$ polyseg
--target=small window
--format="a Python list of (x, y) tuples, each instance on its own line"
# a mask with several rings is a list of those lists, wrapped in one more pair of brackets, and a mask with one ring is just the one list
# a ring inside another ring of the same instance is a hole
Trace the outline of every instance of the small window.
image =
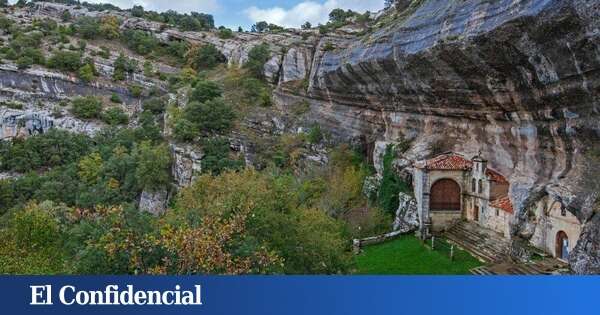
[(496, 208), (496, 216), (499, 216), (500, 214), (500, 212), (498, 208)]
[(561, 207), (561, 216), (566, 217), (567, 215), (567, 211), (565, 207)]
[(478, 191), (479, 193), (483, 193), (483, 181), (481, 180), (479, 180)]
[(472, 192), (476, 193), (477, 192), (476, 189), (476, 178), (475, 180), (473, 177), (472, 182), (471, 188)]

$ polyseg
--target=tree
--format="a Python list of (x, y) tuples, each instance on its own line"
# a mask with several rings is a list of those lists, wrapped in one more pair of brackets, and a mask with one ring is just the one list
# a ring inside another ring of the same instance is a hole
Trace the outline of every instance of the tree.
[(101, 18), (100, 23), (100, 31), (103, 36), (107, 39), (111, 40), (114, 39), (119, 38), (120, 34), (120, 24), (118, 18), (115, 16), (109, 15), (111, 16), (105, 16)]
[(346, 11), (342, 9), (337, 8), (337, 9), (332, 10), (329, 15), (330, 22), (335, 23), (341, 23), (345, 22), (348, 18), (354, 15), (354, 12), (350, 10)]
[(102, 110), (102, 102), (95, 97), (91, 96), (87, 96), (85, 97), (81, 97), (77, 98), (72, 101), (72, 107), (71, 111), (75, 117), (83, 119), (94, 119), (99, 118)]
[(191, 102), (185, 107), (184, 112), (185, 117), (197, 127), (199, 131), (206, 133), (223, 133), (229, 130), (233, 125), (233, 122), (235, 118), (235, 115), (231, 106), (226, 104), (222, 99), (219, 98), (210, 100), (203, 103), (199, 102)]
[(77, 20), (75, 24), (75, 28), (81, 36), (85, 39), (95, 39), (100, 36), (101, 33), (100, 24), (96, 18), (87, 16), (83, 16)]
[(269, 24), (265, 21), (262, 21), (258, 22), (252, 26), (252, 32), (258, 32), (260, 33), (265, 32), (269, 30)]
[(212, 44), (208, 44), (200, 46), (196, 45), (192, 46), (186, 55), (186, 58), (189, 66), (196, 70), (206, 70), (214, 68), (217, 64), (225, 62), (226, 60), (222, 53)]
[(143, 6), (142, 6), (137, 5), (132, 7), (131, 12), (132, 16), (137, 17), (144, 17), (145, 12)]
[(48, 61), (48, 67), (65, 71), (78, 72), (82, 65), (81, 56), (81, 52), (63, 51), (55, 51)]
[(220, 137), (213, 138), (209, 138), (203, 141), (204, 158), (202, 160), (202, 172), (215, 175), (218, 175), (227, 170), (239, 170), (243, 168), (245, 163), (243, 159), (234, 159), (230, 158), (230, 143), (227, 139)]
[(301, 27), (302, 29), (307, 30), (312, 28), (312, 24), (308, 21), (304, 23)]
[(78, 164), (78, 174), (80, 179), (85, 183), (89, 185), (96, 184), (99, 180), (103, 165), (103, 160), (98, 152), (95, 152), (83, 158)]
[(149, 141), (144, 141), (137, 146), (134, 153), (138, 166), (136, 170), (136, 178), (140, 186), (145, 190), (155, 191), (166, 188), (171, 181), (170, 173), (171, 159), (170, 151), (166, 145), (153, 146)]
[(114, 80), (119, 81), (125, 80), (127, 73), (132, 73), (136, 71), (138, 67), (137, 61), (132, 59), (127, 58), (122, 52), (119, 56), (115, 61), (113, 65), (114, 69), (113, 78)]
[(268, 60), (270, 56), (270, 49), (268, 44), (265, 43), (255, 46), (249, 51), (248, 56), (248, 60), (244, 66), (248, 70), (250, 74), (256, 78), (260, 79), (264, 79), (264, 65)]
[(204, 102), (218, 98), (222, 96), (223, 91), (221, 87), (216, 83), (212, 81), (206, 80), (199, 80), (196, 84), (192, 92), (190, 99), (191, 101)]
[(109, 125), (113, 126), (120, 125), (125, 125), (129, 123), (129, 116), (119, 107), (113, 107), (111, 108), (106, 110), (102, 115), (102, 120)]

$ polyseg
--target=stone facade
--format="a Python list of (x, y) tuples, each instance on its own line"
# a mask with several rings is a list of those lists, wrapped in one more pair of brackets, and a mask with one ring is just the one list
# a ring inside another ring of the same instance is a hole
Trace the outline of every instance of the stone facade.
[[(511, 239), (511, 225), (515, 218), (515, 213), (509, 195), (510, 184), (506, 178), (498, 172), (488, 167), (486, 160), (478, 156), (470, 160), (460, 155), (452, 153), (447, 153), (429, 160), (415, 163), (413, 185), (414, 185), (421, 233), (425, 234), (445, 231), (461, 220), (465, 220), (474, 222), (485, 228), (492, 230), (507, 239)], [(561, 203), (548, 197), (541, 200), (533, 207), (537, 224), (530, 241), (532, 245), (560, 259), (566, 260), (577, 244), (582, 228), (580, 221), (571, 213), (564, 208)], [(435, 185), (443, 181), (455, 183), (457, 188), (453, 191), (451, 186), (439, 188)], [(460, 205), (450, 202), (446, 200), (460, 200)], [(439, 206), (446, 204), (453, 209), (445, 209)], [(444, 189), (440, 194), (436, 189)]]

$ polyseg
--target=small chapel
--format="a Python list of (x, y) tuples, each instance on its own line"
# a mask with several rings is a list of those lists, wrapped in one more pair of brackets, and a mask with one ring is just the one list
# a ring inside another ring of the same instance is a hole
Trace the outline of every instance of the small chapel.
[[(467, 221), (475, 223), (482, 227), (496, 232), (506, 239), (510, 239), (510, 222), (514, 218), (515, 212), (509, 194), (510, 183), (504, 175), (490, 167), (487, 160), (479, 154), (469, 159), (462, 155), (452, 152), (448, 152), (428, 160), (420, 161), (414, 164), (413, 184), (419, 215), (421, 234), (438, 233), (450, 228), (458, 222)], [(564, 209), (560, 209), (554, 204), (540, 207), (537, 215), (541, 223), (532, 240), (532, 245), (546, 252), (559, 259), (567, 261), (570, 252), (575, 246), (581, 230), (581, 226), (575, 217)]]

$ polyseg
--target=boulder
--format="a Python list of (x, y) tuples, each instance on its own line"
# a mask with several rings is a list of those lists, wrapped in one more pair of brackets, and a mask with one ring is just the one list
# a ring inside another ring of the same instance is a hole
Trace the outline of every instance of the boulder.
[(168, 197), (168, 192), (165, 190), (161, 190), (154, 192), (144, 190), (141, 195), (139, 203), (139, 207), (140, 211), (148, 212), (154, 215), (160, 215), (165, 213), (167, 207)]

